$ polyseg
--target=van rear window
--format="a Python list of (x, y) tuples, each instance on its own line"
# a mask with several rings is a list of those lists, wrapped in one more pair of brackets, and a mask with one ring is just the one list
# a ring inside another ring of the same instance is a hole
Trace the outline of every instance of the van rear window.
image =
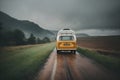
[(69, 40), (73, 40), (75, 38), (72, 36), (61, 36), (60, 35), (59, 40), (64, 40), (62, 41), (66, 40), (64, 41)]

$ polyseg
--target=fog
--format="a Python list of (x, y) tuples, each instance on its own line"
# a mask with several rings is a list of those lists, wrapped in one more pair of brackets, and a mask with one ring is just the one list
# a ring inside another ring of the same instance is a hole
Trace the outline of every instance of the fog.
[(2, 11), (10, 15), (11, 16), (21, 20), (29, 20), (34, 22), (38, 24), (42, 27), (46, 29), (53, 30), (58, 30), (62, 28), (66, 28), (67, 27), (72, 29), (76, 31), (77, 32), (91, 34), (90, 31), (94, 31), (92, 33), (92, 35), (98, 34), (96, 35), (120, 35), (120, 1), (118, 0), (0, 0), (0, 11)]

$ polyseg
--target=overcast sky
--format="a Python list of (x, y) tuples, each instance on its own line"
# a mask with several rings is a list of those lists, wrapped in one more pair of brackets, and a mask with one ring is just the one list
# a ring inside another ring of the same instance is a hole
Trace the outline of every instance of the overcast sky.
[(103, 33), (108, 34), (120, 34), (120, 0), (0, 0), (0, 11), (2, 11), (10, 15), (11, 16), (21, 20), (28, 20), (32, 21), (36, 23), (42, 27), (46, 29), (55, 30), (60, 30), (58, 29), (69, 27), (78, 32), (86, 33), (90, 33), (91, 31), (95, 33), (98, 33), (103, 35)]

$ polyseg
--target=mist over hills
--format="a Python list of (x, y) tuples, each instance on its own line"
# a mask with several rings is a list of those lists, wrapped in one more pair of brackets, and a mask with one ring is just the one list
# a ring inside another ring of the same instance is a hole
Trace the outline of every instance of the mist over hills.
[[(47, 30), (43, 28), (37, 24), (33, 22), (26, 20), (20, 20), (16, 19), (1, 11), (0, 12), (0, 24), (2, 24), (3, 31), (5, 31), (19, 29), (24, 32), (25, 36), (28, 38), (29, 37), (31, 33), (33, 33), (35, 37), (39, 37), (41, 39), (45, 37), (48, 37), (54, 39), (57, 34), (58, 30)], [(89, 31), (88, 34), (86, 30), (85, 32), (84, 30), (75, 34), (77, 35), (75, 36), (80, 37), (88, 37), (93, 35), (89, 33), (96, 32), (96, 31)], [(110, 36), (110, 34), (108, 35), (104, 35), (108, 32), (106, 31), (104, 31), (100, 32), (102, 31), (98, 31), (97, 32), (96, 35), (93, 36), (102, 36), (100, 35), (104, 36), (102, 35), (106, 36)], [(120, 33), (117, 31), (115, 32), (114, 30), (115, 36), (117, 32)]]
[(76, 37), (90, 37), (90, 35), (83, 33), (76, 33)]
[(45, 37), (49, 37), (50, 38), (54, 37), (54, 33), (48, 30), (44, 29), (35, 23), (27, 20), (18, 20), (0, 11), (0, 22), (2, 25), (3, 30), (5, 31), (18, 29), (24, 32), (26, 37), (30, 37), (29, 36), (31, 33), (34, 34), (35, 37), (44, 38)]

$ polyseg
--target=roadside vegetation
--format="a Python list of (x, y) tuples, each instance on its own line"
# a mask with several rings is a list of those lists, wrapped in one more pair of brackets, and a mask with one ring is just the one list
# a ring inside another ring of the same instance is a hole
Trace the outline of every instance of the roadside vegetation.
[(78, 47), (77, 51), (81, 54), (82, 54), (94, 60), (103, 65), (107, 68), (113, 71), (113, 72), (120, 73), (120, 58), (113, 57), (111, 56), (107, 56), (102, 54), (98, 54), (100, 53), (94, 51), (90, 51), (90, 50)]
[(32, 80), (37, 73), (42, 67), (48, 57), (52, 51), (54, 47), (55, 44), (53, 43), (48, 43), (44, 44), (30, 45), (22, 46), (24, 47), (20, 46), (20, 47), (18, 46), (10, 48), (12, 47), (4, 47), (4, 48), (0, 50), (0, 80)]
[(39, 37), (35, 37), (34, 34), (31, 33), (29, 37), (27, 39), (23, 31), (19, 30), (20, 29), (8, 30), (4, 30), (2, 26), (1, 25), (0, 23), (0, 44), (1, 48), (3, 46), (7, 46), (22, 45), (35, 44), (39, 44), (51, 42), (49, 38), (47, 37), (45, 37), (41, 39)]

